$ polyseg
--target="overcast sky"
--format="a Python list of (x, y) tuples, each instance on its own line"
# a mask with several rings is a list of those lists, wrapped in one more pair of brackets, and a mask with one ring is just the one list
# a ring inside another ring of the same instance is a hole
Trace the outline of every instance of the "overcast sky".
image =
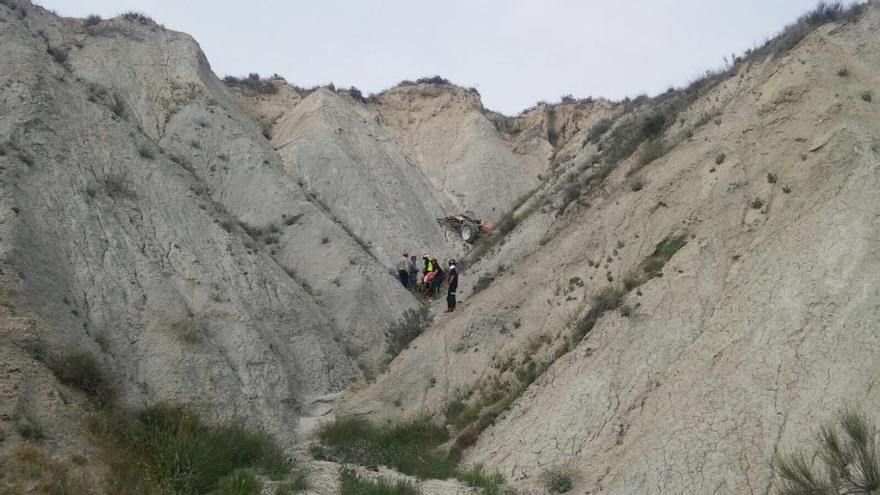
[(512, 115), (540, 100), (556, 101), (565, 93), (576, 97), (601, 96), (616, 99), (645, 92), (652, 94), (683, 84), (706, 69), (723, 66), (723, 57), (757, 45), (816, 4), (816, 0), (456, 0), (437, 1), (405, 0), (346, 1), (342, 0), (283, 1), (254, 0), (36, 0), (40, 4), (65, 16), (101, 15), (106, 18), (130, 10), (143, 12), (168, 28), (190, 33), (200, 44), (217, 75), (280, 74), (295, 85), (308, 86), (333, 82), (338, 87), (356, 86), (366, 94), (388, 88), (401, 80), (439, 74), (461, 85), (478, 87), (486, 106)]

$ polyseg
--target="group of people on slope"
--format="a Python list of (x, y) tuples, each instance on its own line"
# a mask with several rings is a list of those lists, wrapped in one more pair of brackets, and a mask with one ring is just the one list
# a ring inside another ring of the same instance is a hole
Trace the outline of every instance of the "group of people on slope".
[(447, 291), (447, 312), (453, 311), (456, 306), (456, 293), (458, 285), (458, 274), (455, 260), (449, 260), (447, 270), (443, 269), (436, 257), (430, 257), (425, 253), (422, 257), (422, 267), (420, 271), (416, 256), (404, 253), (402, 258), (397, 267), (399, 280), (405, 288), (420, 293), (427, 299), (432, 299), (440, 292), (443, 282), (448, 280)]

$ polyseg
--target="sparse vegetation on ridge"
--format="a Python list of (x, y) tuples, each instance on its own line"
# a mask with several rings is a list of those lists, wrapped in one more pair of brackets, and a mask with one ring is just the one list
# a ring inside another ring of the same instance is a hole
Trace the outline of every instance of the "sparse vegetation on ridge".
[(820, 3), (817, 7), (801, 17), (797, 22), (786, 27), (780, 35), (770, 40), (759, 48), (747, 51), (742, 57), (732, 56), (727, 66), (721, 70), (710, 70), (681, 89), (673, 89), (652, 98), (642, 95), (633, 99), (623, 99), (624, 113), (613, 121), (599, 121), (588, 134), (586, 142), (596, 144), (602, 164), (601, 168), (584, 170), (574, 176), (569, 185), (562, 188), (562, 211), (578, 197), (589, 193), (608, 176), (617, 165), (631, 156), (642, 146), (643, 150), (638, 162), (628, 174), (634, 173), (652, 161), (662, 156), (680, 140), (692, 138), (694, 130), (713, 120), (720, 125), (718, 109), (705, 113), (691, 125), (674, 137), (667, 136), (664, 143), (662, 136), (678, 120), (678, 116), (700, 97), (724, 80), (734, 75), (744, 62), (768, 56), (778, 57), (792, 48), (802, 39), (816, 28), (829, 22), (851, 22), (857, 19), (864, 10), (864, 3), (844, 8), (840, 3)]
[(102, 22), (101, 16), (92, 14), (86, 17), (83, 21), (83, 26), (86, 27), (96, 26)]
[(156, 25), (156, 23), (153, 19), (148, 16), (144, 14), (139, 12), (130, 11), (122, 14), (122, 18), (127, 21), (147, 26), (152, 25)]
[(241, 78), (229, 75), (224, 77), (223, 81), (227, 86), (232, 87), (240, 88), (255, 94), (272, 94), (278, 92), (278, 86), (269, 80), (262, 79), (258, 73), (251, 73), (246, 77)]

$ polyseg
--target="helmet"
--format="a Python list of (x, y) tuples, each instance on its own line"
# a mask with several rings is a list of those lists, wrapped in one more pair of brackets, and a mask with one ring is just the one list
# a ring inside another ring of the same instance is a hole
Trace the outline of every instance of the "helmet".
[(456, 263), (457, 262), (453, 259), (450, 259), (448, 262), (449, 265), (455, 265)]

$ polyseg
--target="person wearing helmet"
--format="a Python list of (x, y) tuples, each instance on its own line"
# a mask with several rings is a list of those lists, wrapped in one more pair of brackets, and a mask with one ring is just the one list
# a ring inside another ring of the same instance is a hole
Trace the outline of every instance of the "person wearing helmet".
[(456, 293), (458, 285), (458, 274), (455, 259), (449, 260), (448, 277), (447, 304), (447, 312), (453, 312), (456, 306)]
[(435, 270), (434, 265), (427, 253), (423, 253), (422, 259), (424, 265), (422, 275), (422, 284), (421, 288), (424, 296), (428, 299), (433, 299), (433, 287), (432, 280), (435, 274)]

